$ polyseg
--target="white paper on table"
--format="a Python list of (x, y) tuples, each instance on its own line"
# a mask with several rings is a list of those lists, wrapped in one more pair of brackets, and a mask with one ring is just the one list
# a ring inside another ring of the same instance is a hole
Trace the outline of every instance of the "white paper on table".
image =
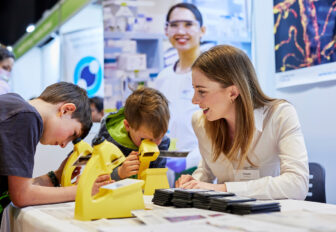
[(220, 217), (239, 217), (237, 216), (231, 215), (219, 212), (199, 209), (193, 208), (160, 208), (162, 209), (144, 210), (133, 210), (132, 213), (135, 216), (140, 220), (147, 225), (163, 224), (182, 223), (193, 223), (197, 221), (204, 221), (209, 218)]
[[(198, 224), (183, 224), (183, 226), (180, 225), (182, 224), (175, 224), (153, 225), (137, 226), (131, 227), (104, 227), (98, 229), (99, 232), (123, 232), (127, 231), (138, 232), (159, 232), (157, 231), (164, 232), (222, 232), (223, 230), (205, 223), (201, 224), (197, 223)], [(239, 232), (236, 230), (225, 230), (225, 232)]]
[(275, 213), (262, 215), (254, 215), (248, 216), (250, 219), (270, 222), (279, 224), (286, 225), (293, 227), (294, 226), (297, 228), (304, 228), (310, 231), (336, 231), (336, 224), (335, 219), (336, 219), (335, 215), (331, 214), (326, 214), (316, 213), (305, 210), (298, 210), (296, 211), (291, 211), (279, 213)]
[(270, 232), (268, 231), (277, 232), (284, 232), (282, 231), (291, 232), (308, 232), (309, 230), (301, 228), (295, 228), (284, 225), (274, 223), (255, 220), (249, 219), (245, 217), (240, 217), (238, 218), (232, 218), (224, 220), (220, 218), (208, 219), (208, 223), (222, 230), (223, 231), (236, 231), (257, 232)]

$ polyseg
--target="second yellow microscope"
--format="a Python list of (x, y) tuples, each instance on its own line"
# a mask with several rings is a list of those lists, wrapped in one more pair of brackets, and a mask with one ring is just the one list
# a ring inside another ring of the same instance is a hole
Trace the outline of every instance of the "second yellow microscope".
[(144, 195), (153, 195), (156, 189), (169, 188), (169, 184), (167, 176), (167, 168), (149, 168), (150, 162), (155, 161), (158, 157), (160, 153), (157, 145), (153, 142), (147, 139), (143, 139), (141, 143), (139, 149), (139, 153), (140, 153), (139, 157), (140, 165), (138, 175), (138, 179), (146, 181), (143, 187)]

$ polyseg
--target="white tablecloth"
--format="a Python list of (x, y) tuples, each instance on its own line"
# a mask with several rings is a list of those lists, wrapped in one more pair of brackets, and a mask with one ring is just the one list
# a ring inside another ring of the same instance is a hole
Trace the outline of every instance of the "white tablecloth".
[[(143, 223), (137, 218), (116, 219), (105, 219), (90, 221), (80, 221), (74, 219), (74, 201), (67, 203), (55, 204), (36, 206), (32, 206), (20, 209), (11, 205), (6, 208), (4, 212), (2, 221), (1, 232), (13, 231), (14, 232), (45, 232), (52, 232), (67, 231), (74, 232), (103, 231), (99, 228), (113, 228), (113, 232), (118, 228), (122, 227), (128, 231), (130, 226), (138, 226)], [(244, 216), (235, 216), (240, 218), (242, 223), (252, 222), (250, 220), (257, 222), (263, 222), (266, 227), (271, 224), (286, 226), (292, 229), (289, 231), (336, 231), (336, 205), (316, 203), (315, 202), (288, 200), (281, 200), (281, 213), (260, 214)], [(145, 200), (146, 208), (154, 210), (162, 209), (163, 207), (156, 206), (151, 203), (151, 197), (145, 196)], [(180, 230), (197, 232), (192, 228), (196, 225), (189, 224), (189, 225), (179, 227)], [(163, 232), (164, 230), (158, 229), (149, 229), (145, 231), (158, 231)], [(206, 226), (204, 224), (198, 228), (202, 228)], [(254, 231), (251, 225), (251, 230), (247, 231)]]

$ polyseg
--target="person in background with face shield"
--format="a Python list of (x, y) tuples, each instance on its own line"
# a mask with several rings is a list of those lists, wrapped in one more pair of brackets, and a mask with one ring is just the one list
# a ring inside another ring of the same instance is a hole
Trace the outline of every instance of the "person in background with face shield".
[(173, 150), (190, 151), (186, 159), (168, 159), (166, 165), (169, 169), (169, 182), (172, 187), (175, 178), (172, 172), (178, 173), (187, 169), (197, 166), (201, 157), (199, 152), (197, 139), (193, 131), (191, 123), (192, 114), (198, 110), (196, 106), (192, 104), (191, 100), (193, 95), (193, 91), (191, 73), (191, 67), (196, 58), (201, 54), (200, 45), (201, 37), (205, 34), (206, 28), (204, 27), (201, 13), (195, 5), (188, 3), (179, 3), (171, 7), (168, 12), (166, 18), (165, 33), (171, 44), (177, 51), (178, 55), (178, 59), (176, 63), (167, 67), (159, 73), (158, 77), (151, 83), (151, 87), (156, 88), (165, 95), (169, 102), (169, 109), (171, 113), (171, 119), (169, 123), (167, 136), (171, 139), (171, 143), (177, 142)]
[(15, 57), (13, 53), (8, 50), (5, 46), (1, 45), (0, 46), (0, 94), (4, 94), (10, 92), (10, 87), (8, 83), (14, 62)]

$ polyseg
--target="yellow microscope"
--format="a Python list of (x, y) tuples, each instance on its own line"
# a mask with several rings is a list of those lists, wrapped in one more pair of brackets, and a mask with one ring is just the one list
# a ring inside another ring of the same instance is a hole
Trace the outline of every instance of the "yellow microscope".
[(141, 142), (139, 149), (139, 153), (140, 153), (139, 157), (140, 165), (138, 175), (138, 179), (144, 180), (145, 184), (143, 185), (144, 195), (153, 195), (156, 189), (169, 188), (169, 184), (167, 176), (167, 168), (149, 168), (150, 162), (155, 161), (158, 157), (160, 153), (157, 145), (153, 142), (146, 139)]
[(90, 145), (79, 138), (73, 141), (74, 147), (73, 151), (69, 157), (64, 167), (61, 178), (61, 186), (65, 187), (68, 186), (75, 185), (71, 183), (72, 174), (76, 167), (74, 164), (80, 157), (90, 157), (91, 154), (93, 149)]
[(114, 168), (120, 165), (126, 159), (118, 147), (102, 138), (98, 138), (93, 143), (93, 148), (92, 155), (85, 168), (79, 180), (75, 203), (75, 219), (87, 221), (88, 220), (106, 218), (116, 218), (131, 217), (131, 210), (143, 209), (145, 208), (142, 191), (143, 181), (141, 180), (137, 180), (127, 179), (103, 186), (96, 195), (92, 196), (92, 188), (97, 177), (103, 174), (111, 174)]

